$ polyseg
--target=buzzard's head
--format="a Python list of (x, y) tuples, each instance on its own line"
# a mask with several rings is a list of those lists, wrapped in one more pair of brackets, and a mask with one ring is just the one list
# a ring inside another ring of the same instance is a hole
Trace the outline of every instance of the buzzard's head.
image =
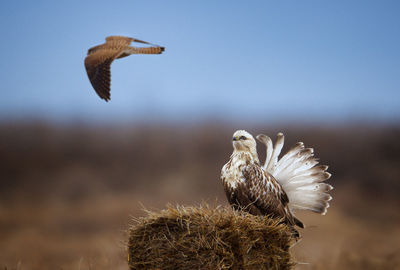
[(237, 130), (233, 135), (233, 146), (235, 151), (248, 151), (252, 153), (257, 153), (256, 150), (256, 142), (252, 135), (246, 131), (244, 130)]

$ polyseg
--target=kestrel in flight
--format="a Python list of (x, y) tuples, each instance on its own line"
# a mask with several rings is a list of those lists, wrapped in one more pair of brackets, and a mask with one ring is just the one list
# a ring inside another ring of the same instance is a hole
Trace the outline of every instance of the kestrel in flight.
[[(134, 54), (161, 54), (166, 48), (133, 38), (121, 36), (110, 36), (106, 38), (106, 43), (90, 48), (84, 62), (89, 79), (98, 96), (106, 101), (110, 100), (110, 86), (111, 78), (110, 67), (112, 62), (116, 59), (125, 57)], [(134, 42), (152, 45), (154, 47), (134, 47), (130, 46), (131, 42)]]

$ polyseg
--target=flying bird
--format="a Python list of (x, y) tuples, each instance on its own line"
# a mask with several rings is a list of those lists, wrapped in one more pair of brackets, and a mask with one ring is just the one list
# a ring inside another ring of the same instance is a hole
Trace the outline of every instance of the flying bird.
[(279, 159), (278, 158), (284, 144), (284, 137), (282, 133), (278, 133), (275, 146), (269, 137), (263, 134), (257, 135), (257, 139), (266, 146), (266, 156), (265, 163), (261, 165), (258, 157), (255, 140), (251, 134), (243, 130), (238, 130), (233, 135), (233, 152), (228, 162), (223, 166), (220, 177), (222, 182), (229, 202), (234, 209), (243, 210), (255, 215), (263, 216), (268, 215), (278, 218), (282, 218), (287, 225), (291, 228), (294, 236), (298, 238), (299, 234), (295, 226), (304, 228), (304, 224), (294, 215), (295, 210), (309, 210), (325, 215), (329, 206), (329, 201), (333, 198), (327, 193), (334, 187), (323, 182), (332, 176), (326, 171), (329, 166), (319, 165), (314, 155), (312, 148), (305, 148), (302, 142), (298, 143)]
[[(99, 96), (106, 101), (110, 100), (110, 86), (111, 78), (110, 67), (112, 62), (116, 59), (125, 57), (134, 54), (161, 54), (166, 48), (143, 41), (129, 37), (119, 36), (110, 36), (106, 38), (106, 43), (90, 48), (84, 62), (88, 77), (94, 89)], [(134, 47), (130, 46), (131, 42), (135, 42), (144, 44), (153, 45), (152, 47)]]

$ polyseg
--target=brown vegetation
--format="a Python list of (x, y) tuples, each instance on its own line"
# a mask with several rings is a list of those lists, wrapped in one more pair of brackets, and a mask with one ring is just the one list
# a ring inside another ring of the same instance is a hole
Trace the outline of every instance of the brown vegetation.
[(292, 268), (293, 264), (289, 250), (292, 241), (290, 229), (276, 220), (267, 217), (262, 218), (242, 212), (234, 211), (229, 207), (210, 207), (205, 204), (198, 207), (170, 206), (165, 210), (158, 212), (147, 211), (147, 217), (139, 218), (129, 231), (128, 254), (129, 265), (131, 269), (230, 269), (234, 270), (247, 269), (275, 269), (288, 270)]

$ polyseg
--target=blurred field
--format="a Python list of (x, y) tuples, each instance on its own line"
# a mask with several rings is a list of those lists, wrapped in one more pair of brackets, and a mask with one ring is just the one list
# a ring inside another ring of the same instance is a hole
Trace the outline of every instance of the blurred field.
[[(141, 204), (150, 209), (162, 209), (168, 202), (190, 205), (197, 204), (204, 200), (214, 203), (227, 204), (219, 178), (220, 169), (228, 159), (232, 151), (230, 138), (234, 130), (242, 127), (217, 124), (207, 124), (187, 126), (161, 125), (147, 126), (143, 125), (121, 126), (51, 125), (37, 122), (33, 123), (2, 123), (0, 127), (0, 268), (19, 269), (127, 269), (125, 242), (130, 216), (143, 216)], [(297, 260), (308, 264), (297, 265), (296, 269), (400, 269), (400, 143), (400, 126), (379, 126), (295, 127), (282, 129), (266, 126), (245, 127), (254, 135), (262, 132), (272, 137), (279, 131), (283, 131), (286, 137), (286, 149), (301, 139), (307, 146), (314, 147), (323, 164), (328, 164), (333, 175), (330, 182), (335, 188), (332, 193), (334, 198), (327, 216), (299, 212), (299, 216), (308, 227), (302, 231), (303, 240), (293, 248)]]

